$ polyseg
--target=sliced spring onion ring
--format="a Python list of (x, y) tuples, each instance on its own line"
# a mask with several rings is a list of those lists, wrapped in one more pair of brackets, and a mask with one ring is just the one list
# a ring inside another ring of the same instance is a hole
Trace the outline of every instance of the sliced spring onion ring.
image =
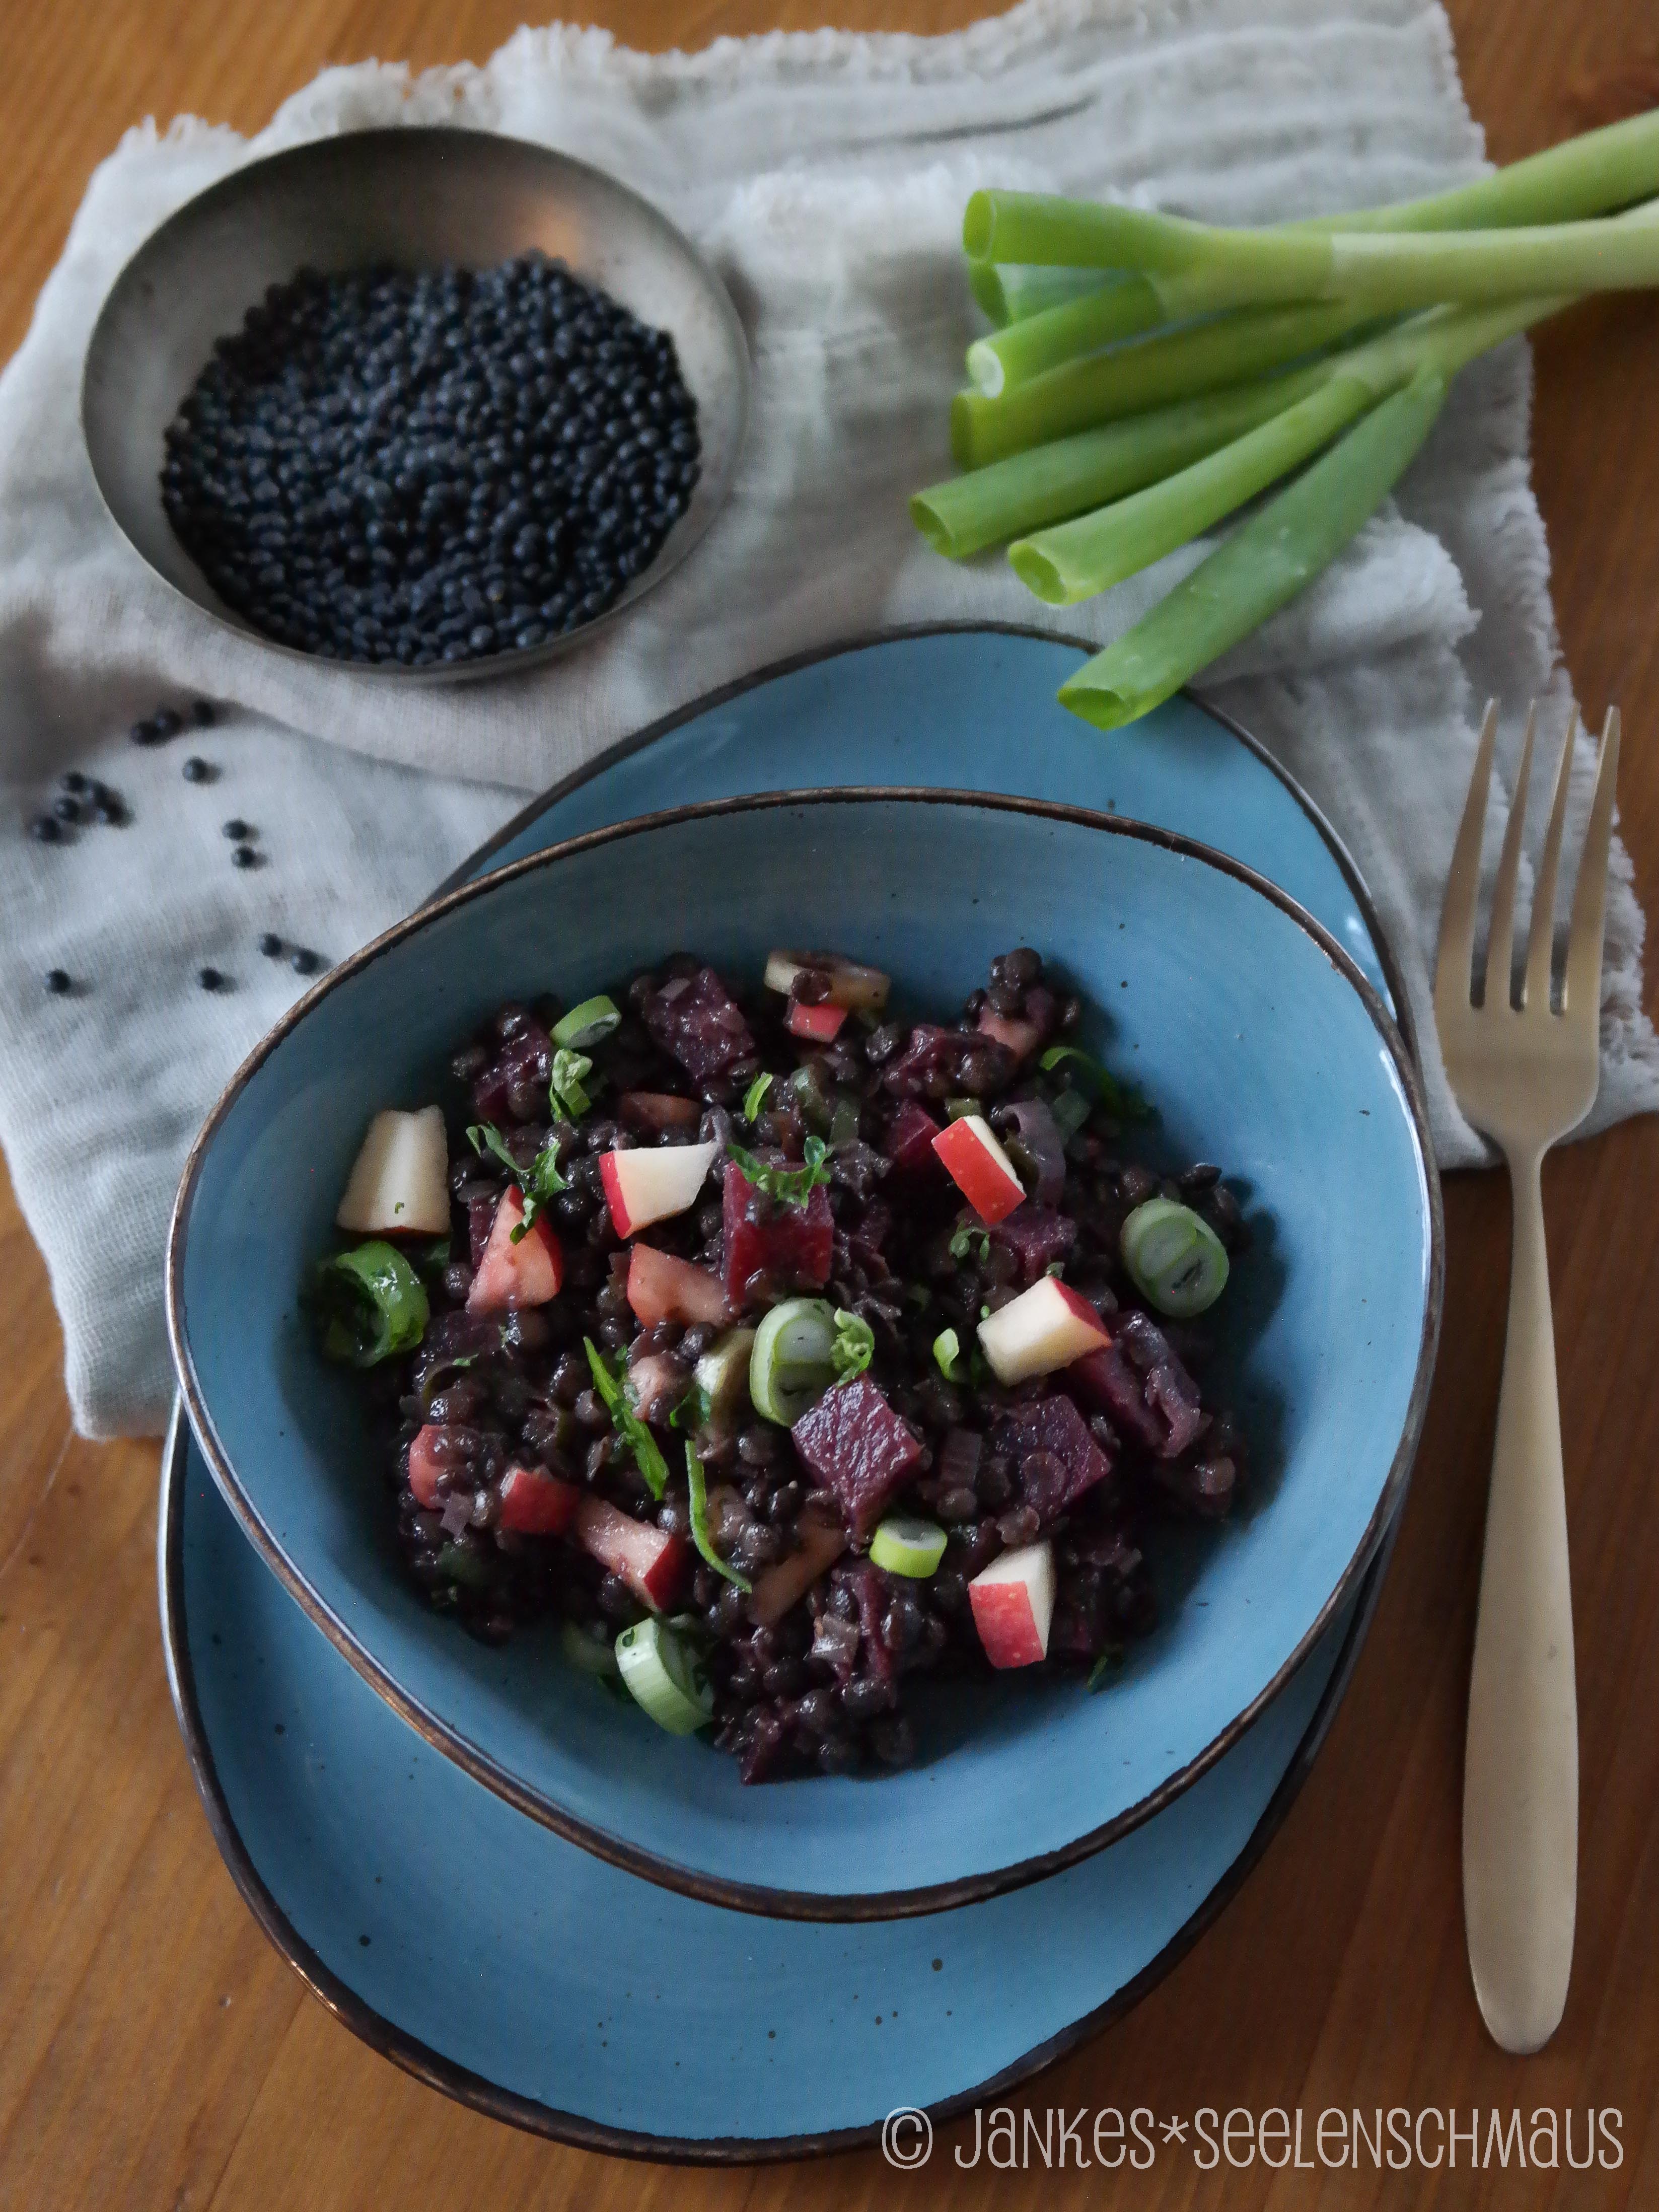
[(1158, 1310), (1174, 1318), (1187, 1318), (1206, 1310), (1219, 1297), (1229, 1276), (1229, 1255), (1209, 1224), (1190, 1208), (1165, 1198), (1154, 1198), (1133, 1210), (1123, 1222), (1119, 1243), (1125, 1266), (1141, 1292)]
[(313, 1279), (313, 1297), (322, 1329), (322, 1349), (328, 1358), (367, 1368), (409, 1351), (422, 1341), (430, 1315), (426, 1289), (408, 1259), (391, 1243), (375, 1238), (319, 1264)]
[(706, 1481), (702, 1465), (693, 1444), (687, 1441), (686, 1454), (692, 1539), (698, 1553), (712, 1569), (746, 1595), (753, 1590), (750, 1579), (731, 1565), (720, 1556), (714, 1545), (708, 1526)]
[(935, 1337), (932, 1347), (933, 1355), (940, 1371), (946, 1380), (958, 1384), (967, 1380), (961, 1365), (961, 1348), (959, 1336), (954, 1328), (946, 1328)]
[(771, 1072), (764, 1071), (754, 1079), (745, 1095), (742, 1109), (743, 1118), (752, 1123), (757, 1117), (767, 1093), (776, 1079)]
[(702, 1393), (710, 1418), (717, 1418), (733, 1412), (747, 1396), (750, 1363), (756, 1332), (751, 1328), (738, 1327), (727, 1331), (696, 1364), (693, 1382)]
[(564, 1015), (554, 1027), (550, 1034), (555, 1047), (585, 1051), (611, 1036), (620, 1024), (622, 1017), (619, 1010), (607, 995), (599, 994), (582, 1001)]
[(934, 1573), (945, 1552), (947, 1539), (945, 1529), (916, 1516), (895, 1515), (885, 1517), (878, 1526), (872, 1539), (869, 1555), (872, 1563), (884, 1571), (915, 1579), (926, 1579)]
[(580, 1670), (605, 1680), (614, 1681), (619, 1679), (619, 1667), (611, 1642), (597, 1640), (574, 1622), (568, 1620), (562, 1626), (560, 1645), (567, 1659)]
[(667, 1732), (678, 1735), (690, 1735), (707, 1723), (713, 1715), (714, 1692), (701, 1664), (674, 1630), (660, 1618), (651, 1618), (620, 1632), (616, 1641), (615, 1654), (624, 1686), (647, 1714)]
[(761, 1416), (782, 1426), (791, 1426), (836, 1382), (836, 1313), (826, 1300), (799, 1297), (783, 1301), (767, 1313), (757, 1328), (750, 1358), (749, 1379), (750, 1401)]

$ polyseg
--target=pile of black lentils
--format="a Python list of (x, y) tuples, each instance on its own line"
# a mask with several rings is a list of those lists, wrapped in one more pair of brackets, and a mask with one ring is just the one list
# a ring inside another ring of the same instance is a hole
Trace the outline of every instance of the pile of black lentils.
[(681, 375), (672, 339), (556, 262), (529, 254), (487, 270), (370, 269), (328, 276), (305, 270), (250, 310), (241, 331), (222, 338), (167, 432), (163, 500), (175, 532), (224, 602), (272, 640), (331, 659), (423, 667), (533, 647), (601, 614), (651, 561), (689, 502), (700, 471), (696, 404)]

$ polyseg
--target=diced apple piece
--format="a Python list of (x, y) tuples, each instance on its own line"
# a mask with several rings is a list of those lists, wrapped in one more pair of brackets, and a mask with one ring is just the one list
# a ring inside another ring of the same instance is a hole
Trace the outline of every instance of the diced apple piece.
[(988, 1006), (981, 1009), (977, 1024), (980, 1032), (1012, 1051), (1020, 1060), (1028, 1058), (1042, 1041), (1044, 1032), (1041, 1025), (1032, 1021), (1000, 1016)]
[(1010, 1158), (982, 1115), (965, 1115), (954, 1121), (933, 1140), (933, 1149), (981, 1219), (991, 1224), (1001, 1220), (1024, 1202), (1025, 1192)]
[(416, 1433), (409, 1448), (409, 1478), (410, 1489), (418, 1504), (428, 1511), (441, 1510), (443, 1501), (437, 1486), (441, 1466), (435, 1448), (447, 1433), (443, 1425), (426, 1424)]
[(786, 1030), (797, 1037), (817, 1042), (830, 1042), (837, 1036), (847, 1018), (847, 1009), (830, 1001), (816, 1004), (796, 1000), (791, 1002), (785, 1023)]
[(696, 1128), (705, 1109), (699, 1100), (666, 1093), (638, 1091), (622, 1093), (617, 1099), (617, 1115), (627, 1126), (647, 1133), (658, 1133), (672, 1129)]
[(1030, 1377), (1055, 1371), (1109, 1344), (1109, 1334), (1095, 1308), (1056, 1277), (1046, 1277), (980, 1322), (977, 1333), (981, 1347), (999, 1382), (1009, 1386)]
[(665, 1352), (645, 1353), (629, 1360), (626, 1379), (627, 1396), (635, 1413), (648, 1424), (666, 1422), (686, 1393), (690, 1382), (684, 1368)]
[(717, 1140), (703, 1144), (613, 1151), (600, 1157), (600, 1174), (612, 1221), (619, 1237), (627, 1237), (653, 1223), (684, 1212), (696, 1201), (720, 1147)]
[(508, 1468), (501, 1480), (500, 1492), (499, 1527), (518, 1534), (552, 1534), (562, 1532), (570, 1523), (583, 1494), (575, 1486), (547, 1474), (544, 1471), (516, 1464)]
[(574, 1533), (583, 1549), (625, 1583), (642, 1602), (659, 1612), (674, 1601), (684, 1579), (688, 1554), (684, 1539), (632, 1518), (605, 1501), (586, 1493), (580, 1498), (573, 1520)]
[(843, 1526), (809, 1509), (799, 1516), (797, 1525), (799, 1541), (798, 1549), (757, 1575), (747, 1607), (750, 1619), (759, 1626), (771, 1626), (798, 1601), (846, 1549), (849, 1540)]
[(520, 1189), (511, 1185), (498, 1203), (485, 1248), (467, 1297), (467, 1310), (482, 1313), (524, 1309), (546, 1304), (557, 1295), (562, 1280), (562, 1254), (556, 1237), (544, 1214), (538, 1213), (530, 1229), (515, 1244), (511, 1233), (523, 1223), (525, 1210)]
[(626, 1286), (628, 1303), (639, 1321), (648, 1328), (671, 1320), (689, 1326), (703, 1323), (723, 1327), (732, 1319), (732, 1310), (720, 1280), (712, 1272), (648, 1246), (636, 1243), (631, 1249)]
[(793, 952), (776, 949), (769, 956), (763, 976), (766, 987), (787, 997), (796, 976), (804, 972), (825, 973), (830, 979), (829, 1003), (848, 1011), (879, 1012), (885, 1006), (890, 990), (890, 978), (884, 972), (830, 952)]
[(337, 1226), (353, 1231), (379, 1233), (408, 1231), (441, 1236), (451, 1226), (447, 1134), (442, 1109), (434, 1105), (413, 1112), (386, 1110), (374, 1115), (356, 1158), (336, 1216)]
[(1007, 1551), (972, 1579), (967, 1586), (975, 1625), (990, 1665), (1000, 1669), (1036, 1664), (1046, 1658), (1055, 1597), (1055, 1575), (1052, 1545), (1046, 1540)]

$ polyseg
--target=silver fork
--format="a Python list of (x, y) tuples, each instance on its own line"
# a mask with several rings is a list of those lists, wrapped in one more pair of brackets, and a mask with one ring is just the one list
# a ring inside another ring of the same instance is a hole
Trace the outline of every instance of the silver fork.
[(1597, 1092), (1601, 967), (1620, 730), (1618, 710), (1608, 711), (1574, 896), (1559, 1012), (1551, 1007), (1553, 916), (1577, 714), (1563, 745), (1535, 894), (1520, 1005), (1510, 1003), (1516, 896), (1537, 713), (1529, 716), (1496, 879), (1481, 1005), (1472, 1004), (1471, 979), (1483, 829), (1497, 723), (1496, 705), (1488, 708), (1445, 895), (1434, 1000), (1438, 1038), (1451, 1087), (1466, 1116), (1503, 1149), (1511, 1177), (1514, 1224), (1509, 1314), (1489, 1498), (1468, 1709), (1463, 1815), (1463, 1884), (1468, 1947), (1478, 2003), (1494, 2040), (1510, 2052), (1535, 2051), (1553, 2034), (1566, 2002), (1576, 1917), (1578, 1771), (1574, 1651), (1559, 1416), (1540, 1183), (1542, 1155), (1587, 1115)]

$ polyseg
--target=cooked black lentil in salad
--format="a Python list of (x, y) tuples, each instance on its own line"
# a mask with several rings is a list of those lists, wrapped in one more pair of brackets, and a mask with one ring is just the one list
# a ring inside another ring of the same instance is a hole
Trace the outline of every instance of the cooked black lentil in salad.
[(1238, 1204), (1211, 1164), (1167, 1176), (1129, 1157), (1145, 1103), (1075, 1042), (1085, 1008), (1032, 949), (1002, 954), (954, 1021), (893, 1019), (886, 975), (836, 953), (775, 951), (755, 987), (685, 953), (579, 1005), (505, 1005), (451, 1062), (465, 1107), (376, 1115), (336, 1217), (359, 1241), (319, 1266), (310, 1300), (325, 1353), (365, 1370), (408, 1571), (434, 1604), (489, 1641), (550, 1613), (574, 1664), (606, 1679), (674, 1734), (706, 1729), (750, 1781), (905, 1765), (918, 1749), (905, 1692), (915, 1676), (1045, 1664), (1078, 1668), (1095, 1686), (1157, 1614), (1146, 1555), (1162, 1521), (1225, 1516), (1243, 1480), (1240, 1432), (1194, 1380), (1205, 1348), (1191, 1322), (1216, 1301), (1248, 1237)]

